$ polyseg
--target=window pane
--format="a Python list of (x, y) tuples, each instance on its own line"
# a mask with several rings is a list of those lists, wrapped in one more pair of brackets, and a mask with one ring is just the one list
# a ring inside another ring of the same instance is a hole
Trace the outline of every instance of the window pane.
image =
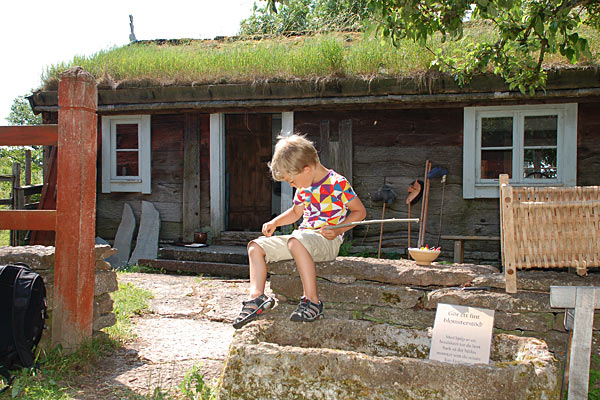
[(524, 126), (524, 146), (557, 146), (557, 123), (558, 117), (554, 115), (552, 116), (531, 116), (525, 117)]
[(138, 124), (117, 124), (116, 129), (116, 149), (138, 149)]
[(508, 147), (512, 146), (513, 128), (513, 117), (500, 117), (496, 118), (481, 118), (482, 130), (481, 128), (482, 136), (481, 147)]
[(512, 176), (512, 150), (483, 150), (481, 153), (481, 179), (498, 179), (500, 174), (508, 174)]
[(138, 151), (120, 151), (116, 153), (116, 176), (139, 176), (138, 169)]
[(524, 153), (524, 162), (523, 177), (533, 179), (553, 179), (557, 178), (557, 149), (527, 149)]

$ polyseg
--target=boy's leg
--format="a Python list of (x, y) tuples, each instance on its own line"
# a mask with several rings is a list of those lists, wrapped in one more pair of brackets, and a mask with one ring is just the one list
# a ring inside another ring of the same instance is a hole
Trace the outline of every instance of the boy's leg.
[(319, 303), (316, 279), (316, 273), (315, 264), (311, 255), (301, 242), (295, 238), (290, 238), (288, 242), (288, 247), (296, 263), (303, 286), (304, 296), (306, 298), (314, 303)]
[(266, 258), (266, 254), (263, 248), (255, 242), (251, 242), (248, 246), (248, 250), (250, 269), (250, 298), (243, 302), (242, 310), (236, 319), (233, 324), (234, 328), (238, 329), (255, 319), (263, 312), (273, 307), (275, 303), (275, 300), (264, 295), (267, 273)]
[(256, 298), (264, 293), (267, 275), (266, 255), (264, 250), (261, 246), (254, 242), (251, 242), (248, 246), (250, 285), (250, 299)]

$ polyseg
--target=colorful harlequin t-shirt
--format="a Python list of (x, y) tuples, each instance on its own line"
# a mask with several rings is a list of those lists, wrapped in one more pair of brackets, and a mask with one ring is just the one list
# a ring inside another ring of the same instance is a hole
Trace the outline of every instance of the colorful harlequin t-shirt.
[(347, 203), (357, 196), (346, 178), (330, 169), (329, 172), (323, 180), (310, 187), (297, 189), (293, 202), (295, 205), (304, 205), (304, 211), (303, 220), (299, 228), (302, 229), (319, 229), (326, 225), (336, 225), (342, 223), (345, 219), (348, 212)]

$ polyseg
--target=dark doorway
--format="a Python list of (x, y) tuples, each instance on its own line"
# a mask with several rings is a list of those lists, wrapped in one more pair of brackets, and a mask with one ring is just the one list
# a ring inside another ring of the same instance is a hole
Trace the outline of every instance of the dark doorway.
[(234, 231), (261, 231), (262, 224), (271, 218), (271, 203), (272, 181), (267, 164), (271, 159), (272, 119), (271, 114), (230, 114), (225, 116), (226, 158), (226, 164), (227, 178), (226, 183), (228, 198), (228, 223), (227, 230)]

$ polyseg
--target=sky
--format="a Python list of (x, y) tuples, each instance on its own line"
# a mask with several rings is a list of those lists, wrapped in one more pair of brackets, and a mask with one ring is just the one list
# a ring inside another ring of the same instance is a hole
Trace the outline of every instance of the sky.
[[(15, 98), (40, 87), (42, 73), (47, 66), (72, 60), (75, 55), (91, 55), (102, 50), (129, 43), (130, 27), (129, 14), (133, 15), (134, 32), (138, 40), (185, 38), (211, 39), (217, 36), (228, 36), (237, 34), (241, 20), (251, 15), (255, 0), (107, 0), (96, 2), (65, 0), (1, 0), (0, 5), (0, 125), (8, 125), (6, 119)], [(255, 1), (261, 6), (261, 0)]]

